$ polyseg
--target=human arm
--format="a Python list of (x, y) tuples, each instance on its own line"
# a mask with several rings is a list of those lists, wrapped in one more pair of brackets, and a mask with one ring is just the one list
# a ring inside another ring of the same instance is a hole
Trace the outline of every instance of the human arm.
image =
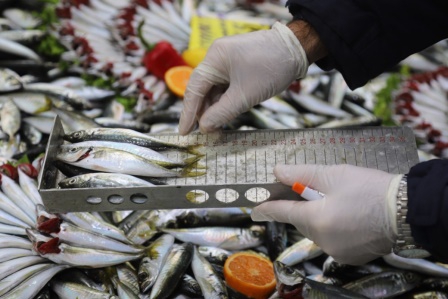
[(362, 1), (352, 0), (289, 0), (287, 4), (295, 19), (304, 19), (314, 28), (328, 51), (328, 55), (324, 58), (316, 61), (317, 65), (325, 70), (337, 69), (343, 75), (345, 80), (351, 89), (359, 87), (413, 53), (420, 51), (443, 39), (448, 37), (448, 2), (444, 0), (430, 0), (426, 1), (412, 0), (398, 0), (394, 1), (380, 0), (366, 0)]

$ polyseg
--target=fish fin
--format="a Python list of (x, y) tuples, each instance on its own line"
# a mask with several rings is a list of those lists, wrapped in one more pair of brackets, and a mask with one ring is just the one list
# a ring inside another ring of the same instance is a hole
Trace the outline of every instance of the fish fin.
[(199, 161), (204, 155), (199, 155), (201, 156), (196, 156), (188, 158), (183, 160), (184, 164), (184, 166), (188, 166)]
[(45, 96), (45, 105), (42, 107), (38, 109), (33, 113), (38, 114), (39, 114), (43, 112), (45, 112), (51, 110), (52, 106), (52, 102), (50, 98), (47, 96)]
[(197, 177), (206, 174), (206, 171), (198, 171), (198, 169), (196, 167), (196, 163), (192, 163), (194, 164), (189, 165), (183, 169), (180, 173), (180, 176), (183, 177)]
[(218, 247), (223, 248), (225, 248), (227, 244), (228, 245), (234, 244), (239, 242), (240, 238), (238, 235), (236, 235), (228, 238), (224, 241), (220, 243)]
[(199, 156), (204, 156), (204, 154), (203, 154), (198, 150), (203, 146), (201, 145), (190, 145), (185, 148), (185, 149), (188, 153)]

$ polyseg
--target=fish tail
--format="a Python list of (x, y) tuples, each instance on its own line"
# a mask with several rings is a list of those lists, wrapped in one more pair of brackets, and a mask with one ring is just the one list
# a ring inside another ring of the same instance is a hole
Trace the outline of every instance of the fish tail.
[(183, 160), (184, 164), (184, 166), (188, 166), (194, 164), (192, 163), (196, 163), (205, 155), (199, 155), (201, 156), (196, 156), (188, 158)]
[[(181, 172), (181, 177), (197, 177), (206, 174), (206, 171), (198, 171), (197, 163), (195, 162), (185, 167)], [(201, 169), (205, 169), (203, 168), (201, 167)]]
[(42, 113), (43, 112), (48, 111), (52, 109), (52, 103), (51, 99), (47, 96), (45, 96), (45, 105), (35, 111), (36, 114)]
[(187, 153), (199, 156), (203, 156), (203, 154), (198, 150), (203, 146), (201, 145), (190, 145), (185, 148), (185, 149)]

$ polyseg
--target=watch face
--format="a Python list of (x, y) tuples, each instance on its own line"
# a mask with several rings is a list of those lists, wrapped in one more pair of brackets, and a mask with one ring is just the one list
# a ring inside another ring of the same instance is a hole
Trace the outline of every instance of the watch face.
[(425, 258), (430, 256), (430, 253), (427, 251), (423, 249), (417, 248), (414, 247), (416, 246), (410, 246), (407, 248), (401, 248), (399, 249), (395, 252), (398, 256), (406, 258)]

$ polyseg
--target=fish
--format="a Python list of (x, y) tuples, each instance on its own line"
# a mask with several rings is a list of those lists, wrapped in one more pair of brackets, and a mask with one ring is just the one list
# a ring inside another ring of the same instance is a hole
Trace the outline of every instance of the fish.
[(260, 103), (261, 106), (279, 114), (283, 114), (295, 116), (299, 116), (300, 114), (295, 108), (285, 101), (279, 97), (277, 96), (276, 96)]
[(247, 113), (251, 118), (251, 124), (256, 127), (260, 129), (277, 129), (275, 130), (287, 129), (288, 127), (272, 118), (273, 117), (269, 117), (262, 113), (258, 110), (254, 108), (251, 108)]
[(174, 243), (174, 237), (168, 234), (164, 234), (154, 241), (146, 250), (146, 255), (140, 262), (138, 273), (138, 280), (140, 287), (141, 291), (145, 293), (153, 286), (161, 270), (163, 265), (166, 261), (168, 255)]
[(446, 268), (430, 261), (424, 259), (404, 258), (392, 253), (385, 256), (383, 256), (383, 260), (388, 264), (397, 268), (416, 272), (432, 276), (444, 277), (448, 277), (448, 268)]
[(8, 261), (12, 259), (18, 258), (21, 257), (33, 255), (32, 251), (29, 249), (17, 248), (13, 248), (10, 247), (6, 248), (0, 248), (0, 263)]
[(300, 93), (300, 94), (289, 91), (289, 94), (294, 101), (299, 105), (307, 109), (312, 112), (320, 114), (334, 117), (339, 118), (349, 117), (350, 114), (338, 108), (332, 106), (328, 103), (310, 94), (306, 94)]
[(128, 262), (129, 263), (124, 263), (116, 266), (118, 281), (124, 284), (133, 294), (137, 295), (141, 292), (140, 291), (138, 279), (137, 272), (133, 265)]
[(116, 299), (120, 298), (120, 297), (101, 291), (83, 285), (78, 283), (70, 282), (65, 282), (57, 280), (51, 280), (50, 284), (52, 291), (61, 298), (74, 298), (72, 299), (81, 298), (91, 298), (112, 299)]
[(137, 211), (133, 211), (131, 214), (118, 224), (118, 228), (122, 230), (123, 230), (126, 234), (129, 230), (139, 219), (144, 218), (152, 211), (148, 210), (135, 210)]
[(81, 269), (74, 268), (69, 271), (64, 272), (58, 275), (58, 280), (60, 280), (66, 282), (71, 282), (84, 285), (85, 286), (95, 289), (99, 291), (104, 291), (104, 293), (107, 289), (102, 284), (97, 282), (91, 277), (81, 270)]
[(114, 224), (118, 224), (128, 217), (129, 215), (133, 213), (133, 211), (131, 210), (125, 210), (123, 211), (113, 211), (112, 214), (112, 219)]
[(181, 281), (179, 286), (178, 287), (178, 291), (182, 294), (184, 294), (190, 297), (194, 298), (198, 297), (202, 298), (203, 296), (202, 291), (196, 279), (191, 276), (187, 274), (184, 274)]
[(23, 227), (33, 227), (35, 224), (35, 215), (31, 215), (27, 214), (24, 210), (20, 209), (11, 199), (4, 194), (5, 193), (0, 192), (0, 209), (18, 219), (27, 225)]
[(163, 299), (168, 298), (175, 289), (178, 284), (189, 266), (192, 260), (194, 251), (194, 246), (190, 243), (186, 243), (174, 246), (167, 256), (166, 261), (162, 267), (156, 280), (151, 291), (149, 298), (152, 299)]
[(0, 113), (0, 117), (1, 127), (4, 132), (8, 134), (10, 143), (14, 141), (14, 136), (18, 131), (20, 127), (21, 119), (20, 111), (14, 103), (10, 99), (4, 103)]
[(161, 111), (155, 111), (151, 110), (141, 114), (139, 116), (137, 119), (141, 122), (146, 124), (151, 125), (159, 123), (178, 123), (180, 119), (180, 112), (176, 111), (165, 110)]
[(2, 223), (8, 225), (26, 228), (30, 226), (28, 224), (13, 216), (2, 210), (0, 210), (0, 223)]
[(36, 205), (39, 204), (43, 204), (42, 198), (41, 197), (38, 191), (37, 183), (38, 182), (28, 176), (23, 170), (22, 171), (23, 167), (24, 166), (20, 165), (16, 168), (18, 169), (19, 177), (19, 182), (20, 186), (23, 191)]
[(0, 38), (0, 51), (10, 54), (11, 54), (27, 58), (40, 63), (41, 59), (38, 54), (29, 48), (17, 42), (1, 37)]
[[(17, 206), (24, 212), (28, 215), (30, 219), (34, 220), (36, 215), (35, 212), (35, 203), (24, 193), (19, 185), (13, 180), (4, 174), (0, 174), (1, 181), (1, 188), (5, 195), (13, 201), (14, 201)], [(0, 193), (0, 198), (2, 195)]]
[(11, 225), (7, 225), (2, 223), (0, 223), (0, 233), (10, 234), (15, 235), (19, 235), (26, 236), (26, 233), (25, 228)]
[(216, 227), (206, 227), (183, 229), (161, 229), (161, 231), (171, 234), (177, 239), (184, 242), (190, 242), (196, 245), (205, 246), (214, 246), (229, 250), (240, 250), (260, 246), (264, 235), (264, 226), (257, 225), (253, 225), (249, 228)]
[(355, 299), (370, 298), (345, 289), (341, 287), (336, 286), (319, 282), (305, 278), (305, 282), (302, 291), (302, 299), (327, 298), (353, 298)]
[(39, 292), (47, 283), (54, 276), (58, 273), (62, 271), (70, 268), (70, 266), (64, 265), (52, 265), (49, 268), (37, 273), (26, 279), (8, 293), (0, 297), (0, 299), (15, 299), (32, 298), (39, 293)]
[(55, 265), (48, 263), (43, 263), (41, 264), (36, 264), (22, 269), (4, 278), (0, 282), (0, 296), (4, 295), (18, 285), (23, 281), (28, 278), (39, 272), (50, 269)]
[(317, 126), (317, 128), (347, 128), (349, 127), (368, 126), (380, 125), (381, 121), (380, 119), (372, 115), (373, 116), (360, 116), (341, 119), (336, 119), (322, 124)]
[(127, 230), (126, 235), (129, 240), (136, 244), (143, 244), (149, 240), (158, 233), (157, 226), (154, 218), (158, 218), (158, 210), (150, 210), (147, 218), (140, 219), (136, 222)]
[(41, 264), (47, 262), (48, 262), (48, 260), (37, 255), (29, 255), (31, 256), (26, 256), (20, 257), (4, 262), (3, 261), (0, 265), (0, 280), (1, 280), (16, 272), (20, 270), (36, 264)]
[(289, 266), (281, 262), (275, 260), (274, 265), (274, 272), (277, 284), (281, 284), (289, 286), (295, 286), (295, 285), (303, 283), (305, 276), (306, 278), (306, 274), (303, 269), (291, 266)]
[(115, 265), (140, 258), (142, 254), (117, 252), (116, 251), (85, 248), (70, 245), (60, 242), (58, 238), (53, 238), (49, 241), (45, 242), (37, 242), (33, 245), (36, 252), (40, 255), (58, 264), (64, 264), (81, 267), (95, 267), (93, 268), (105, 267)]
[(0, 93), (7, 92), (11, 92), (20, 90), (22, 87), (22, 83), (18, 74), (13, 71), (9, 69), (4, 68), (0, 68)]
[(38, 26), (42, 21), (31, 13), (27, 11), (21, 9), (15, 8), (9, 8), (5, 10), (4, 9), (3, 16), (4, 16), (9, 20), (20, 27), (20, 28), (27, 29), (34, 28)]
[(117, 283), (117, 290), (118, 298), (129, 299), (139, 299), (138, 292), (136, 294), (129, 286), (129, 285), (124, 283), (119, 280), (115, 283)]
[(43, 136), (42, 132), (37, 129), (33, 126), (25, 122), (21, 122), (21, 131), (25, 141), (30, 144), (33, 145), (40, 145), (43, 140)]
[(316, 257), (324, 253), (314, 242), (308, 239), (304, 238), (296, 243), (289, 247), (278, 256), (276, 260), (281, 262), (289, 266), (297, 264), (304, 261), (309, 260)]
[(36, 117), (26, 117), (22, 120), (26, 123), (34, 127), (40, 131), (41, 132), (48, 135), (51, 133), (53, 126), (54, 122), (53, 118), (38, 116)]
[(64, 125), (64, 131), (68, 133), (85, 129), (97, 128), (101, 126), (91, 119), (81, 114), (74, 111), (64, 110), (65, 109), (60, 109), (53, 107), (52, 110), (57, 113)]
[(46, 33), (44, 31), (40, 30), (8, 30), (10, 31), (6, 31), (0, 32), (0, 38), (2, 38), (6, 39), (26, 45), (38, 41), (44, 37)]
[[(141, 176), (156, 177), (192, 177), (202, 175), (205, 173), (192, 170), (189, 166), (180, 171), (173, 170), (157, 165), (151, 161), (127, 152), (103, 147), (97, 147), (81, 148), (77, 147), (68, 149), (62, 146), (60, 151), (56, 156), (57, 159), (66, 163), (80, 167), (97, 171), (119, 173)], [(126, 163), (122, 163), (122, 161), (126, 161)]]
[(446, 299), (448, 298), (448, 294), (446, 293), (441, 292), (437, 291), (430, 291), (426, 292), (423, 292), (415, 294), (412, 294), (412, 298), (415, 299)]
[(0, 248), (16, 248), (27, 249), (31, 250), (32, 249), (32, 245), (30, 241), (21, 237), (6, 234), (0, 233), (0, 240), (1, 240), (0, 244)]
[(191, 265), (194, 274), (201, 289), (203, 295), (205, 299), (229, 298), (227, 292), (226, 287), (224, 283), (218, 276), (210, 264), (198, 251), (195, 246)]
[(362, 265), (356, 266), (341, 264), (337, 262), (330, 256), (324, 261), (323, 267), (323, 274), (327, 276), (335, 277), (347, 282), (362, 278), (363, 277), (369, 275), (393, 270), (392, 268), (387, 266), (381, 265), (377, 263), (367, 263)]
[(365, 296), (369, 298), (390, 298), (402, 294), (415, 288), (421, 283), (422, 277), (417, 274), (411, 272), (395, 271), (389, 271), (376, 274), (373, 274), (351, 282), (342, 286), (346, 289)]
[(224, 264), (227, 259), (231, 254), (231, 252), (227, 250), (218, 247), (204, 246), (199, 246), (197, 249), (199, 253), (203, 256), (211, 263), (222, 265), (224, 265)]
[(146, 181), (129, 175), (114, 173), (90, 173), (76, 176), (61, 180), (58, 184), (62, 189), (71, 188), (79, 188), (118, 187), (151, 187), (155, 185)]
[(117, 142), (124, 142), (151, 148), (155, 150), (160, 150), (175, 149), (186, 150), (194, 155), (197, 146), (184, 146), (169, 142), (164, 141), (154, 137), (128, 129), (97, 128), (95, 129), (84, 130), (64, 135), (64, 139), (73, 143), (84, 141), (99, 140)]
[(89, 109), (93, 108), (91, 104), (86, 99), (79, 96), (71, 89), (58, 86), (47, 83), (34, 83), (30, 84), (27, 84), (23, 86), (24, 91), (29, 92), (35, 93), (39, 93), (50, 96), (50, 97), (54, 97), (63, 101), (67, 102), (75, 108), (82, 109)]
[(286, 227), (284, 223), (274, 222), (268, 222), (266, 225), (266, 231), (265, 235), (266, 239), (266, 244), (268, 251), (269, 256), (271, 260), (275, 260), (286, 248), (287, 244), (287, 236)]
[(126, 244), (131, 244), (131, 242), (125, 235), (123, 231), (119, 229), (115, 226), (107, 223), (98, 219), (89, 213), (83, 213), (75, 212), (73, 213), (59, 214), (60, 218), (75, 225), (98, 234), (109, 237), (116, 240), (120, 241)]
[(101, 127), (110, 128), (123, 128), (130, 129), (135, 131), (144, 133), (149, 132), (151, 128), (150, 125), (137, 121), (131, 120), (118, 120), (108, 117), (97, 117), (96, 119), (95, 117), (95, 122), (99, 124)]

